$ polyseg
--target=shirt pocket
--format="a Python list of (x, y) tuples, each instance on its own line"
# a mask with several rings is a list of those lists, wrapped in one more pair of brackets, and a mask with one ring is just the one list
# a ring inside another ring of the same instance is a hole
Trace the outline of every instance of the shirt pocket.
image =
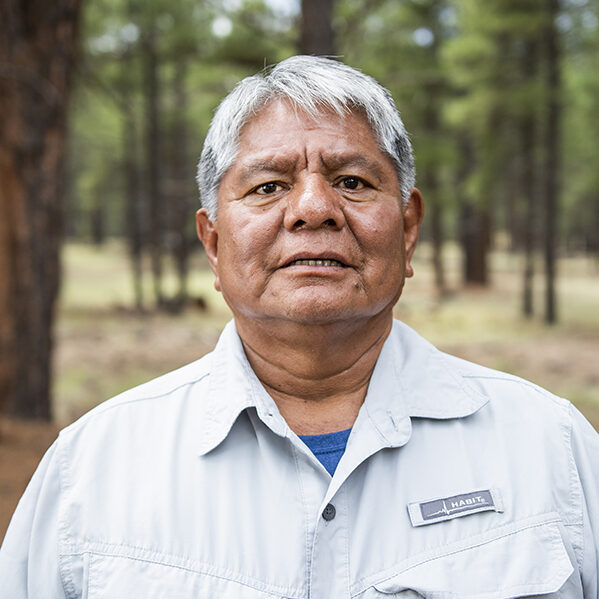
[(371, 587), (360, 599), (372, 599), (393, 596), (403, 599), (422, 597), (426, 599), (513, 599), (523, 597), (537, 597), (566, 599), (570, 594), (564, 595), (565, 585), (574, 570), (561, 535), (558, 520), (548, 522), (517, 524), (458, 543), (415, 562), (396, 574), (390, 573)]
[(198, 571), (184, 565), (173, 565), (137, 558), (109, 555), (89, 554), (86, 599), (181, 599), (202, 598), (237, 599), (284, 599), (284, 594), (276, 594), (260, 588), (260, 582), (235, 580), (233, 576), (229, 577)]

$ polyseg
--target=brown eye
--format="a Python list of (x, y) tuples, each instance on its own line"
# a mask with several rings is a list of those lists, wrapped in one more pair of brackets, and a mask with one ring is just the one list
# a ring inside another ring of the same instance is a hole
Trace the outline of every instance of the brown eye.
[(279, 190), (280, 186), (277, 182), (268, 182), (258, 186), (255, 191), (257, 193), (261, 195), (268, 195), (274, 193)]
[(346, 177), (342, 179), (341, 183), (344, 188), (350, 190), (356, 190), (363, 186), (363, 182), (360, 178), (356, 177)]

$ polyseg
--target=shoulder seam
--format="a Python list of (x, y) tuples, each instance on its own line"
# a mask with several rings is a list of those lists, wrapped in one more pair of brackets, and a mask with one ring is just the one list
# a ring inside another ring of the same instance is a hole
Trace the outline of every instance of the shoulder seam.
[[(99, 405), (93, 410), (84, 415), (81, 419), (68, 426), (64, 431), (67, 431), (72, 428), (76, 428), (89, 420), (106, 412), (121, 406), (142, 401), (148, 401), (162, 398), (175, 392), (185, 387), (198, 383), (210, 375), (210, 372), (208, 372), (193, 380), (187, 381), (156, 395), (144, 395), (137, 397), (127, 398), (123, 397), (122, 399), (108, 405)], [(117, 400), (118, 395), (110, 399)], [(106, 403), (112, 401), (108, 399)]]
[[(505, 376), (481, 375), (461, 373), (464, 378), (488, 380), (497, 380), (515, 384), (528, 388), (551, 400), (557, 405), (568, 409), (568, 406), (572, 405), (568, 399), (556, 395), (536, 384), (520, 377), (506, 373)], [(566, 402), (566, 406), (565, 406), (560, 402)]]

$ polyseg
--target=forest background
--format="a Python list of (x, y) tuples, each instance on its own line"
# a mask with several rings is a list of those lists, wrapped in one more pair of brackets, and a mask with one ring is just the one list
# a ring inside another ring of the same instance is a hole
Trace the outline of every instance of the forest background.
[(60, 428), (110, 396), (209, 352), (230, 313), (215, 290), (194, 227), (194, 211), (200, 206), (194, 180), (196, 164), (215, 106), (239, 79), (298, 52), (334, 56), (374, 77), (391, 91), (413, 140), (419, 184), (427, 210), (415, 274), (396, 310), (398, 316), (447, 351), (526, 377), (574, 401), (597, 427), (599, 420), (599, 35), (599, 0), (58, 0), (54, 2), (2, 0), (0, 12), (0, 410), (0, 535), (39, 457)]

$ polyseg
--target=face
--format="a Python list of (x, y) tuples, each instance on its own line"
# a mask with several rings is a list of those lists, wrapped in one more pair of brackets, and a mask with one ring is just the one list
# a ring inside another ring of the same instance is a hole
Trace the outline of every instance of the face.
[(401, 292), (406, 277), (412, 274), (410, 263), (422, 217), (422, 202), (418, 190), (412, 190), (407, 207), (403, 208), (397, 175), (392, 162), (380, 149), (366, 120), (359, 112), (342, 117), (330, 112), (322, 112), (316, 119), (295, 110), (286, 101), (278, 100), (270, 103), (242, 128), (237, 159), (221, 181), (218, 197), (218, 217), (211, 222), (203, 209), (197, 213), (198, 231), (216, 278), (215, 287), (222, 292), (236, 319), (280, 319), (307, 324), (322, 324), (358, 318), (367, 319), (386, 311), (389, 315)]

